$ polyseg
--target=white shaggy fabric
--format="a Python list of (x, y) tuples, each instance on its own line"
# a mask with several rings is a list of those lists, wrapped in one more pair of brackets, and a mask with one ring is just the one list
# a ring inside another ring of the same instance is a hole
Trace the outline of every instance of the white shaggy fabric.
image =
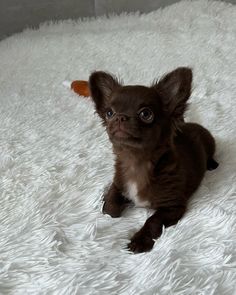
[[(236, 7), (219, 2), (195, 1), (185, 1), (147, 15), (127, 15), (81, 22), (66, 21), (42, 25), (38, 31), (29, 30), (0, 42), (0, 187), (0, 294), (6, 294), (148, 294), (205, 294), (236, 295), (236, 156), (236, 88)], [(135, 255), (129, 253), (124, 249), (130, 237), (140, 228), (151, 212), (142, 208), (134, 208), (127, 210), (122, 218), (114, 219), (101, 213), (101, 196), (105, 186), (111, 181), (113, 172), (113, 158), (110, 144), (90, 101), (76, 95), (62, 85), (63, 80), (87, 79), (90, 72), (95, 69), (109, 70), (123, 78), (126, 83), (139, 83), (146, 84), (178, 66), (192, 66), (194, 71), (194, 87), (187, 119), (200, 123), (209, 128), (216, 137), (217, 145), (216, 159), (220, 162), (219, 169), (207, 173), (203, 183), (191, 202), (187, 214), (177, 225), (166, 230), (150, 253)]]

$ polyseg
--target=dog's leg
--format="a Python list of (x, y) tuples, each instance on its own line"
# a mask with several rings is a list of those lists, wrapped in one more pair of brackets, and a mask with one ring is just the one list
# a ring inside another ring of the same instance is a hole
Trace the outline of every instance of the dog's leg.
[(135, 253), (139, 253), (149, 251), (152, 249), (155, 241), (154, 240), (161, 236), (163, 224), (166, 227), (176, 224), (182, 217), (186, 211), (186, 207), (183, 205), (180, 206), (178, 206), (167, 208), (161, 208), (156, 211), (150, 218), (148, 218), (143, 227), (132, 237), (131, 241), (128, 245), (129, 250)]
[(103, 211), (104, 214), (108, 214), (112, 217), (120, 217), (122, 212), (125, 208), (127, 204), (129, 202), (121, 193), (114, 183), (110, 186), (110, 187), (108, 191), (104, 196), (104, 200)]

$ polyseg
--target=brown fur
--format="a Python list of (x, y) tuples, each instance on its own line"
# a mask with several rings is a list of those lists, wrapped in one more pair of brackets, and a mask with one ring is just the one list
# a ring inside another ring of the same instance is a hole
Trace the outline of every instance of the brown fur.
[(215, 169), (218, 165), (213, 159), (215, 144), (213, 137), (206, 129), (197, 124), (184, 122), (184, 114), (191, 91), (192, 71), (188, 68), (178, 68), (150, 87), (140, 86), (122, 86), (116, 78), (104, 72), (94, 72), (90, 77), (89, 83), (92, 96), (97, 112), (102, 119), (112, 143), (114, 152), (116, 156), (115, 171), (113, 183), (104, 198), (103, 212), (109, 214), (113, 217), (119, 217), (129, 201), (126, 195), (127, 186), (129, 182), (136, 183), (139, 201), (146, 202), (149, 207), (157, 211), (149, 218), (141, 229), (132, 238), (128, 246), (130, 250), (136, 253), (150, 250), (153, 246), (153, 240), (161, 235), (163, 225), (167, 227), (176, 223), (185, 213), (188, 200), (200, 184), (206, 170)]

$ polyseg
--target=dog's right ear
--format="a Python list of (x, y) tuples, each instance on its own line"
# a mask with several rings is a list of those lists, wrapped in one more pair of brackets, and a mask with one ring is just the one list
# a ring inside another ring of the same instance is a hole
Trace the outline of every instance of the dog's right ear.
[(89, 87), (92, 99), (93, 99), (97, 113), (103, 118), (107, 109), (108, 107), (109, 109), (109, 102), (113, 91), (120, 87), (121, 86), (116, 77), (113, 77), (112, 75), (102, 71), (96, 71), (91, 74), (89, 78)]

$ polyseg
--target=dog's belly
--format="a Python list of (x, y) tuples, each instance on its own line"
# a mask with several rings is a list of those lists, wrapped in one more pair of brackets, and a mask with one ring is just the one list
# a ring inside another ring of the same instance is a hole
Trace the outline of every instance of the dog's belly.
[(136, 182), (134, 181), (129, 181), (126, 185), (126, 189), (124, 193), (126, 198), (130, 200), (134, 203), (136, 207), (150, 207), (150, 202), (145, 200), (142, 200), (138, 194), (138, 187)]

